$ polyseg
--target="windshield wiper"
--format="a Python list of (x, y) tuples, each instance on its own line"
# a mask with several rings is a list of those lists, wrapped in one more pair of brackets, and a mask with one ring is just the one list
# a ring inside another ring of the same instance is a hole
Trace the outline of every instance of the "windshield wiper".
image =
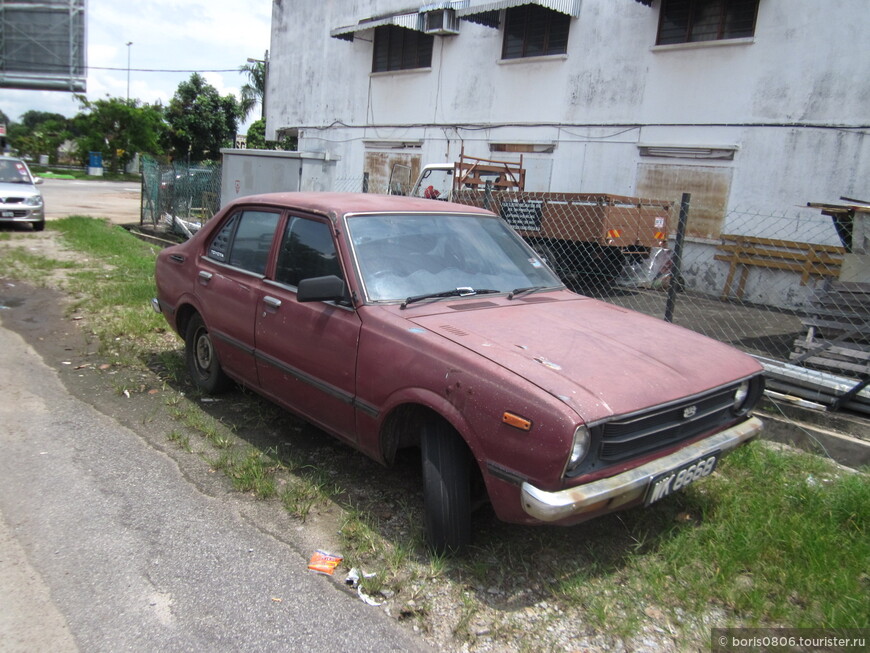
[(533, 286), (529, 287), (519, 288), (513, 290), (507, 295), (507, 299), (510, 300), (519, 295), (536, 292), (552, 288), (552, 286)]
[(469, 287), (460, 287), (450, 290), (434, 293), (429, 293), (408, 297), (399, 307), (404, 310), (408, 305), (425, 299), (436, 298), (455, 297), (459, 296), (463, 297), (484, 294), (498, 293), (503, 291), (491, 289), (476, 289)]

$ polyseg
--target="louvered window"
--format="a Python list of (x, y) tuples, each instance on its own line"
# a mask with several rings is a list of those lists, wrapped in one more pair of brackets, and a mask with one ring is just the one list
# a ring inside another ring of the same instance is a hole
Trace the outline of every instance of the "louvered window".
[(502, 58), (507, 59), (562, 54), (566, 54), (571, 16), (536, 5), (529, 4), (507, 9), (505, 13), (505, 31)]
[(662, 0), (657, 44), (661, 45), (668, 44), (698, 42), (750, 37), (754, 36), (757, 11), (759, 0)]
[(383, 72), (431, 67), (431, 62), (434, 36), (417, 31), (390, 25), (375, 28), (372, 72)]

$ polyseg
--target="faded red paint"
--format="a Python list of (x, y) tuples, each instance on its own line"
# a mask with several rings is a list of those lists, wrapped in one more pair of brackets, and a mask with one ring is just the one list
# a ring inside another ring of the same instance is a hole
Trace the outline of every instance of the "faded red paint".
[[(681, 449), (702, 451), (712, 435), (739, 431), (740, 439), (727, 439), (729, 448), (754, 435), (760, 426), (741, 413), (689, 437), (614, 463), (598, 464), (593, 450), (581, 473), (567, 478), (564, 473), (576, 428), (685, 402), (760, 375), (760, 367), (753, 359), (729, 347), (673, 325), (558, 288), (514, 298), (506, 292), (409, 304), (367, 302), (347, 232), (346, 215), (363, 213), (460, 214), (471, 220), (494, 218), (488, 211), (443, 202), (396, 196), (290, 193), (245, 197), (229, 205), (188, 242), (165, 249), (158, 257), (156, 275), (159, 305), (171, 325), (182, 335), (192, 311), (198, 312), (214, 335), (220, 361), (228, 375), (384, 463), (389, 462), (397, 445), (413, 443), (413, 434), (391, 433), (384, 428), (396, 411), (416, 406), (441, 416), (464, 438), (480, 468), (495, 510), (503, 520), (528, 523), (551, 518), (520, 497), (528, 489), (546, 493), (574, 493), (592, 505), (595, 499), (576, 489), (593, 482), (602, 487), (620, 486), (624, 476), (643, 465), (656, 470), (678, 463)], [(298, 303), (295, 289), (275, 282), (281, 227), (277, 231), (263, 276), (242, 272), (208, 257), (206, 247), (232, 214), (244, 208), (290, 215), (307, 215), (328, 221), (352, 301), (347, 307), (328, 302)], [(556, 518), (555, 523), (573, 523), (639, 502), (638, 496), (625, 494), (587, 512)], [(506, 411), (532, 424), (528, 431), (505, 422)]]

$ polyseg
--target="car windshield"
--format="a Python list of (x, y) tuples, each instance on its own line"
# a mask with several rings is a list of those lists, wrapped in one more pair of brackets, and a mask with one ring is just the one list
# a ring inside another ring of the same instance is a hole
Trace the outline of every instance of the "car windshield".
[(459, 296), (473, 295), (477, 292), (509, 292), (519, 289), (562, 286), (561, 282), (500, 218), (465, 214), (391, 214), (387, 215), (360, 215), (347, 218), (348, 229), (362, 281), (369, 301), (397, 301), (429, 294), (441, 294), (460, 289)]
[(14, 183), (31, 184), (32, 182), (29, 173), (24, 163), (16, 160), (0, 160), (0, 183)]

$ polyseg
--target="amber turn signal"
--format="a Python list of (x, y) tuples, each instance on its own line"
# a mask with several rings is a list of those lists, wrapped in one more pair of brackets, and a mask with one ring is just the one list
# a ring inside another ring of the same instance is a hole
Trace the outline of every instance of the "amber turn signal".
[(532, 422), (515, 414), (508, 412), (504, 412), (502, 419), (505, 424), (524, 431), (530, 431), (532, 427)]

